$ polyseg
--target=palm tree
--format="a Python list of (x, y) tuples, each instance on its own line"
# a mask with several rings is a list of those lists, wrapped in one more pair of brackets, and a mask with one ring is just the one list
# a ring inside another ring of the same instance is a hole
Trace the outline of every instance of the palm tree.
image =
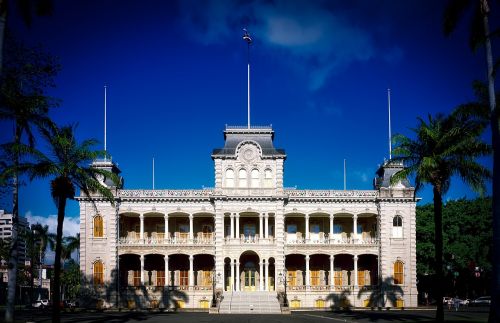
[(77, 253), (77, 261), (79, 264), (79, 259), (80, 239), (80, 233), (77, 233), (76, 236), (68, 236), (64, 238), (64, 243), (65, 241), (66, 248), (69, 254), (69, 258), (71, 258), (71, 255), (76, 249)]
[[(49, 144), (50, 158), (40, 153), (35, 156), (36, 162), (29, 167), (31, 179), (39, 177), (55, 177), (51, 182), (51, 193), (58, 210), (54, 271), (54, 286), (60, 286), (63, 224), (67, 199), (74, 199), (77, 189), (81, 190), (83, 194), (89, 196), (97, 194), (114, 204), (114, 196), (111, 190), (102, 184), (101, 179), (109, 178), (115, 183), (119, 182), (118, 176), (108, 171), (89, 166), (92, 161), (104, 154), (90, 149), (98, 142), (94, 140), (86, 140), (79, 144), (74, 136), (74, 128), (70, 126), (43, 131), (43, 136)], [(56, 323), (60, 322), (60, 311), (59, 304), (61, 299), (60, 291), (58, 287), (54, 290), (52, 320)]]
[[(444, 33), (447, 35), (451, 34), (456, 28), (459, 22), (467, 11), (473, 10), (473, 16), (470, 28), (469, 45), (474, 52), (479, 46), (484, 45), (485, 49), (487, 68), (489, 105), (491, 114), (490, 121), (492, 130), (493, 162), (492, 205), (493, 233), (492, 259), (500, 259), (500, 160), (499, 156), (500, 152), (500, 113), (497, 108), (495, 95), (494, 80), (495, 75), (491, 42), (491, 38), (492, 34), (499, 34), (500, 30), (496, 30), (491, 34), (488, 17), (490, 10), (490, 3), (486, 0), (456, 0), (449, 2), (444, 14)], [(500, 322), (500, 265), (498, 261), (493, 261), (492, 285), (491, 290), (492, 302), (490, 308), (489, 322)]]
[(476, 158), (490, 154), (490, 146), (481, 141), (480, 136), (487, 125), (485, 118), (478, 115), (474, 115), (469, 106), (464, 106), (454, 110), (450, 116), (439, 115), (435, 117), (429, 116), (427, 121), (420, 118), (416, 129), (412, 129), (416, 135), (416, 139), (410, 139), (402, 134), (394, 137), (395, 145), (393, 162), (402, 162), (405, 168), (394, 175), (391, 180), (395, 183), (414, 174), (416, 192), (426, 184), (433, 186), (435, 233), (435, 271), (436, 275), (435, 292), (437, 303), (436, 322), (443, 322), (444, 316), (442, 299), (443, 295), (443, 254), (442, 201), (443, 195), (448, 191), (453, 176), (458, 176), (475, 191), (482, 193), (485, 189), (484, 181), (491, 176), (489, 170), (476, 162)]
[(35, 138), (33, 134), (34, 128), (49, 127), (53, 124), (48, 116), (49, 109), (57, 104), (52, 101), (50, 97), (45, 96), (45, 87), (52, 85), (53, 78), (58, 71), (58, 67), (48, 55), (24, 48), (18, 44), (9, 47), (9, 52), (0, 81), (0, 120), (14, 121), (13, 132), (14, 138), (12, 143), (2, 145), (7, 159), (3, 161), (1, 178), (0, 182), (6, 182), (5, 178), (10, 178), (13, 194), (12, 224), (11, 246), (8, 267), (8, 285), (7, 304), (5, 314), (5, 322), (12, 322), (14, 318), (14, 305), (16, 289), (16, 279), (18, 263), (18, 235), (19, 203), (18, 199), (19, 189), (18, 179), (20, 174), (19, 166), (22, 155), (21, 143), (23, 136), (26, 136), (30, 147), (34, 146)]

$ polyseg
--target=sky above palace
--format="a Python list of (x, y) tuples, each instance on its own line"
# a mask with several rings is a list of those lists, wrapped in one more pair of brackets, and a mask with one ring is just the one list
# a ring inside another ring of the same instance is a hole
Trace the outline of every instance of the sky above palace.
[[(484, 52), (471, 53), (467, 44), (467, 24), (462, 24), (455, 34), (447, 38), (442, 34), (442, 18), (444, 7), (442, 1), (158, 1), (54, 1), (54, 13), (49, 17), (35, 17), (30, 28), (25, 27), (14, 13), (9, 24), (15, 36), (30, 44), (42, 44), (47, 51), (60, 58), (62, 69), (56, 79), (57, 87), (49, 92), (62, 100), (61, 107), (50, 114), (58, 124), (78, 123), (77, 138), (96, 138), (102, 143), (96, 148), (103, 149), (104, 85), (107, 85), (107, 147), (115, 162), (119, 164), (127, 189), (152, 189), (152, 159), (155, 158), (155, 189), (197, 189), (214, 186), (214, 165), (210, 156), (212, 149), (223, 147), (223, 130), (225, 125), (247, 125), (247, 45), (242, 39), (244, 26), (248, 29), (254, 41), (250, 50), (251, 72), (251, 124), (256, 125), (272, 125), (275, 131), (275, 147), (286, 149), (285, 186), (300, 189), (343, 189), (343, 162), (347, 163), (347, 189), (371, 189), (376, 169), (388, 156), (388, 134), (387, 89), (391, 88), (392, 132), (410, 135), (417, 118), (440, 112), (447, 113), (460, 104), (473, 100), (472, 80), (485, 80)], [(48, 180), (37, 180), (21, 188), (20, 212), (34, 222), (55, 223), (56, 208), (50, 196)], [(66, 235), (78, 232), (78, 203), (72, 202), (67, 207)], [(454, 180), (446, 199), (476, 196), (458, 180)], [(11, 125), (3, 123), (2, 142), (9, 139)], [(431, 191), (427, 189), (420, 193), (424, 203), (432, 202)], [(11, 202), (3, 197), (0, 208), (11, 209)], [(484, 164), (491, 165), (491, 159), (483, 159)]]

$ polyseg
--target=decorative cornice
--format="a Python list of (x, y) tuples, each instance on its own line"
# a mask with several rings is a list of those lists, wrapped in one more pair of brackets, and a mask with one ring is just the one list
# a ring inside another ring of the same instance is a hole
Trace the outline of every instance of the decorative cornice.
[[(134, 201), (149, 200), (153, 201), (168, 200), (211, 200), (215, 199), (232, 200), (285, 200), (299, 202), (327, 201), (332, 202), (357, 201), (362, 202), (391, 201), (404, 201), (413, 200), (413, 190), (390, 191), (368, 190), (310, 190), (284, 189), (252, 188), (217, 189), (211, 188), (204, 189), (178, 190), (171, 189), (161, 190), (148, 190), (138, 189), (126, 190), (122, 189), (116, 191), (116, 198), (124, 200)], [(85, 201), (89, 200), (100, 201), (106, 200), (101, 196), (80, 196), (76, 200)]]
[(118, 190), (118, 196), (126, 198), (158, 198), (162, 197), (167, 198), (180, 198), (205, 197), (209, 197), (213, 195), (214, 189), (189, 190), (142, 190)]

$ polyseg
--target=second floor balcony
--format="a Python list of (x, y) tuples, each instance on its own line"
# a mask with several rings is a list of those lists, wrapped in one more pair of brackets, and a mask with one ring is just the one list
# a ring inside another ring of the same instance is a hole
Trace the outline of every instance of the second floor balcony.
[(304, 244), (328, 244), (342, 245), (361, 244), (365, 244), (370, 245), (379, 243), (375, 235), (375, 231), (370, 231), (366, 232), (362, 232), (355, 235), (351, 232), (340, 232), (331, 234), (324, 232), (310, 232), (307, 239), (304, 234), (300, 232), (290, 233), (285, 233), (285, 244), (291, 245)]
[(140, 236), (140, 232), (130, 231), (124, 236), (120, 236), (119, 243), (122, 245), (194, 245), (213, 245), (215, 242), (215, 234), (211, 232), (198, 232), (191, 238), (189, 233), (185, 232), (169, 232), (166, 236), (164, 232), (144, 232), (142, 240)]

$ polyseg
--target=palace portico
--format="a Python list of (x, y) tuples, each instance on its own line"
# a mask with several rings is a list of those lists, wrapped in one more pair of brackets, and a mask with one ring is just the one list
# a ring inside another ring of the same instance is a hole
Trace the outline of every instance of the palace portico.
[[(264, 291), (282, 293), (287, 287), (287, 296), (291, 307), (327, 307), (339, 302), (356, 306), (374, 306), (368, 303), (372, 294), (389, 283), (398, 303), (383, 306), (417, 306), (415, 236), (415, 209), (414, 190), (406, 181), (392, 186), (389, 177), (402, 166), (386, 163), (378, 170), (373, 190), (311, 190), (287, 189), (283, 187), (283, 165), (286, 158), (284, 150), (273, 148), (274, 132), (271, 127), (226, 127), (224, 132), (225, 146), (212, 152), (215, 168), (215, 188), (199, 190), (131, 190), (116, 188), (116, 205), (112, 206), (97, 196), (79, 196), (82, 244), (81, 249), (81, 268), (97, 290), (116, 280), (120, 296), (105, 301), (112, 305), (118, 301), (129, 306), (158, 306), (166, 296), (165, 291), (182, 291), (187, 297), (176, 301), (179, 307), (200, 308), (209, 306), (213, 290), (226, 293)], [(110, 160), (94, 162), (94, 166), (120, 172)]]

